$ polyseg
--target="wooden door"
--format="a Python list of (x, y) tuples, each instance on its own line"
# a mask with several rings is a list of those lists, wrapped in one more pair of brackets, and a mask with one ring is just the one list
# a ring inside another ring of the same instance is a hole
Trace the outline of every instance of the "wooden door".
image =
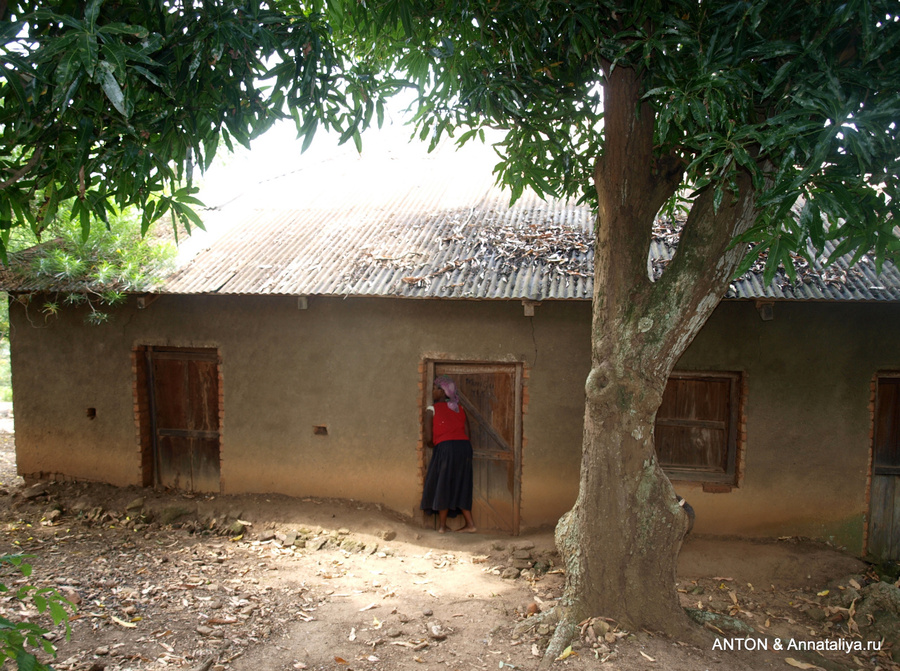
[(869, 553), (880, 560), (900, 560), (900, 376), (894, 377), (881, 377), (877, 378), (873, 439), (873, 464), (870, 503), (868, 546)]
[(218, 358), (216, 350), (198, 349), (148, 348), (146, 352), (153, 452), (154, 483), (158, 486), (197, 492), (216, 492), (220, 491), (219, 430), (219, 391)]
[(456, 383), (461, 402), (467, 413), (474, 458), (473, 518), (477, 528), (519, 534), (520, 475), (521, 471), (521, 391), (522, 383), (521, 366), (517, 364), (481, 364), (435, 363), (426, 387), (430, 390), (434, 376), (447, 375)]

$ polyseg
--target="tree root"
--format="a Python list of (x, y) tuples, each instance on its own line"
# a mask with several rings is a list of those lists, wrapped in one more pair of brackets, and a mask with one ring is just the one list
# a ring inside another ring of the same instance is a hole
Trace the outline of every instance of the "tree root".
[(554, 661), (558, 659), (573, 640), (579, 634), (579, 628), (577, 624), (571, 616), (557, 613), (556, 617), (558, 621), (554, 632), (547, 648), (543, 656), (539, 666), (539, 671), (545, 671), (550, 668)]
[(526, 619), (515, 625), (514, 632), (516, 636), (521, 636), (525, 634), (532, 633), (536, 628), (542, 624), (546, 624), (550, 626), (556, 626), (559, 620), (559, 616), (558, 607), (554, 606), (548, 610), (537, 614)]
[(726, 632), (738, 635), (749, 635), (757, 633), (755, 629), (741, 620), (727, 615), (690, 608), (686, 608), (685, 611), (692, 620), (712, 631), (720, 634), (724, 636)]
[(539, 670), (549, 669), (552, 664), (565, 650), (568, 646), (578, 635), (580, 629), (571, 617), (562, 618), (561, 606), (556, 606), (548, 610), (525, 620), (517, 624), (514, 630), (516, 635), (520, 636), (534, 632), (541, 625), (547, 625), (555, 627), (552, 637), (539, 665)]
[[(515, 633), (519, 636), (532, 633), (542, 624), (556, 627), (538, 667), (540, 671), (547, 671), (564, 653), (567, 647), (583, 633), (579, 624), (560, 606), (555, 606), (549, 610), (522, 621), (515, 626)], [(754, 629), (739, 619), (725, 615), (692, 609), (684, 609), (690, 619), (699, 624), (703, 625), (703, 629), (689, 626), (678, 639), (685, 643), (701, 646), (708, 644), (711, 632), (724, 636), (727, 631), (741, 636), (756, 633)]]

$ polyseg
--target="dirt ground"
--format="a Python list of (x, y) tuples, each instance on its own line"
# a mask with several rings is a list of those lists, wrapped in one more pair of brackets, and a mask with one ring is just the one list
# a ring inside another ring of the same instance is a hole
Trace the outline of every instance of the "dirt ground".
[[(187, 669), (200, 671), (327, 670), (535, 669), (551, 630), (530, 615), (552, 606), (564, 582), (550, 531), (516, 537), (475, 534), (438, 534), (374, 506), (354, 502), (263, 496), (187, 495), (92, 484), (44, 484), (28, 488), (15, 473), (14, 437), (0, 425), (0, 552), (33, 554), (31, 584), (56, 588), (77, 605), (68, 641), (56, 627), (51, 635), (59, 651), (53, 667), (63, 670)], [(752, 628), (743, 633), (723, 629), (719, 618), (709, 625), (709, 645), (698, 648), (643, 631), (626, 631), (600, 618), (584, 624), (584, 636), (554, 668), (635, 671), (663, 669), (672, 671), (786, 669), (899, 669), (889, 652), (796, 649), (859, 642), (864, 649), (877, 634), (859, 612), (854, 602), (840, 607), (825, 593), (840, 594), (874, 578), (871, 567), (833, 548), (800, 539), (761, 541), (689, 537), (681, 555), (678, 587), (684, 606), (731, 616)], [(0, 616), (40, 619), (33, 608), (7, 595), (0, 598)], [(21, 577), (7, 573), (1, 581), (14, 585)]]

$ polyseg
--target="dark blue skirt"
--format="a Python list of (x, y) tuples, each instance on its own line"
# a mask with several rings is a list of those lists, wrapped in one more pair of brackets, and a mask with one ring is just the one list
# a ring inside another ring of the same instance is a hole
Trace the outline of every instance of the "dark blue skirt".
[(471, 510), (473, 498), (473, 449), (469, 440), (452, 440), (439, 443), (434, 448), (425, 479), (421, 507), (427, 514), (434, 514), (438, 511), (448, 510), (448, 517), (455, 517), (465, 510)]

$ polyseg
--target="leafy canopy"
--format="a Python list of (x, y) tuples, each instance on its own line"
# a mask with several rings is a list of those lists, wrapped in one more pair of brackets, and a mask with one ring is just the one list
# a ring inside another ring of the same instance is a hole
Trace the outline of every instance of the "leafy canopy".
[[(547, 195), (594, 198), (591, 186), (596, 160), (606, 149), (604, 129), (604, 81), (615, 67), (634, 68), (644, 85), (642, 114), (653, 114), (655, 124), (654, 148), (658, 159), (675, 158), (683, 167), (683, 182), (668, 206), (683, 204), (704, 189), (715, 188), (717, 207), (733, 191), (738, 170), (752, 173), (763, 214), (757, 225), (742, 238), (769, 252), (767, 271), (771, 276), (780, 262), (789, 268), (791, 251), (824, 250), (826, 240), (839, 241), (833, 255), (874, 252), (878, 260), (897, 256), (898, 169), (900, 165), (900, 15), (893, 0), (814, 2), (792, 0), (636, 2), (475, 1), (446, 3), (436, 10), (432, 2), (367, 2), (364, 10), (353, 0), (330, 2), (329, 18), (344, 36), (359, 31), (352, 44), (386, 69), (406, 72), (421, 90), (416, 122), (421, 135), (435, 144), (443, 134), (461, 131), (460, 142), (486, 127), (507, 129), (506, 140), (499, 145), (499, 177), (518, 194), (527, 186)], [(755, 260), (751, 253), (740, 273)]]
[(92, 215), (103, 219), (112, 206), (138, 205), (143, 211), (143, 228), (168, 211), (188, 225), (201, 223), (192, 210), (191, 166), (207, 167), (219, 144), (247, 143), (277, 119), (292, 116), (307, 146), (321, 125), (340, 132), (342, 140), (360, 142), (360, 130), (383, 115), (385, 98), (410, 85), (418, 90), (414, 121), (419, 135), (434, 144), (446, 133), (466, 142), (488, 126), (508, 130), (499, 146), (498, 179), (519, 194), (527, 186), (547, 195), (593, 198), (591, 182), (596, 160), (606, 150), (604, 82), (614, 68), (631, 68), (640, 74), (645, 102), (639, 113), (654, 115), (656, 159), (679, 162), (684, 176), (668, 207), (684, 205), (703, 189), (715, 189), (717, 205), (729, 198), (739, 170), (752, 173), (763, 215), (743, 239), (769, 252), (769, 271), (810, 245), (821, 252), (828, 240), (839, 241), (835, 254), (874, 252), (878, 259), (896, 257), (900, 97), (900, 23), (893, 0), (808, 1), (804, 0), (662, 0), (628, 3), (612, 0), (453, 0), (438, 4), (421, 0), (186, 0), (63, 1), (46, 8), (33, 0), (12, 0), (0, 29), (0, 228), (24, 222), (39, 230), (66, 198), (74, 198), (71, 213), (87, 229)]
[(70, 201), (70, 212), (86, 232), (93, 217), (106, 221), (111, 211), (134, 205), (142, 210), (142, 229), (169, 212), (177, 226), (203, 225), (190, 206), (198, 204), (192, 184), (192, 166), (208, 167), (219, 145), (247, 144), (278, 119), (293, 116), (310, 140), (320, 123), (358, 141), (360, 129), (384, 103), (364, 94), (376, 75), (345, 64), (321, 15), (289, 0), (276, 5), (255, 0), (216, 0), (200, 2), (66, 0), (48, 4), (31, 0), (10, 0), (0, 28), (0, 252), (4, 252), (10, 227), (27, 222), (37, 233), (51, 221), (63, 202)]

